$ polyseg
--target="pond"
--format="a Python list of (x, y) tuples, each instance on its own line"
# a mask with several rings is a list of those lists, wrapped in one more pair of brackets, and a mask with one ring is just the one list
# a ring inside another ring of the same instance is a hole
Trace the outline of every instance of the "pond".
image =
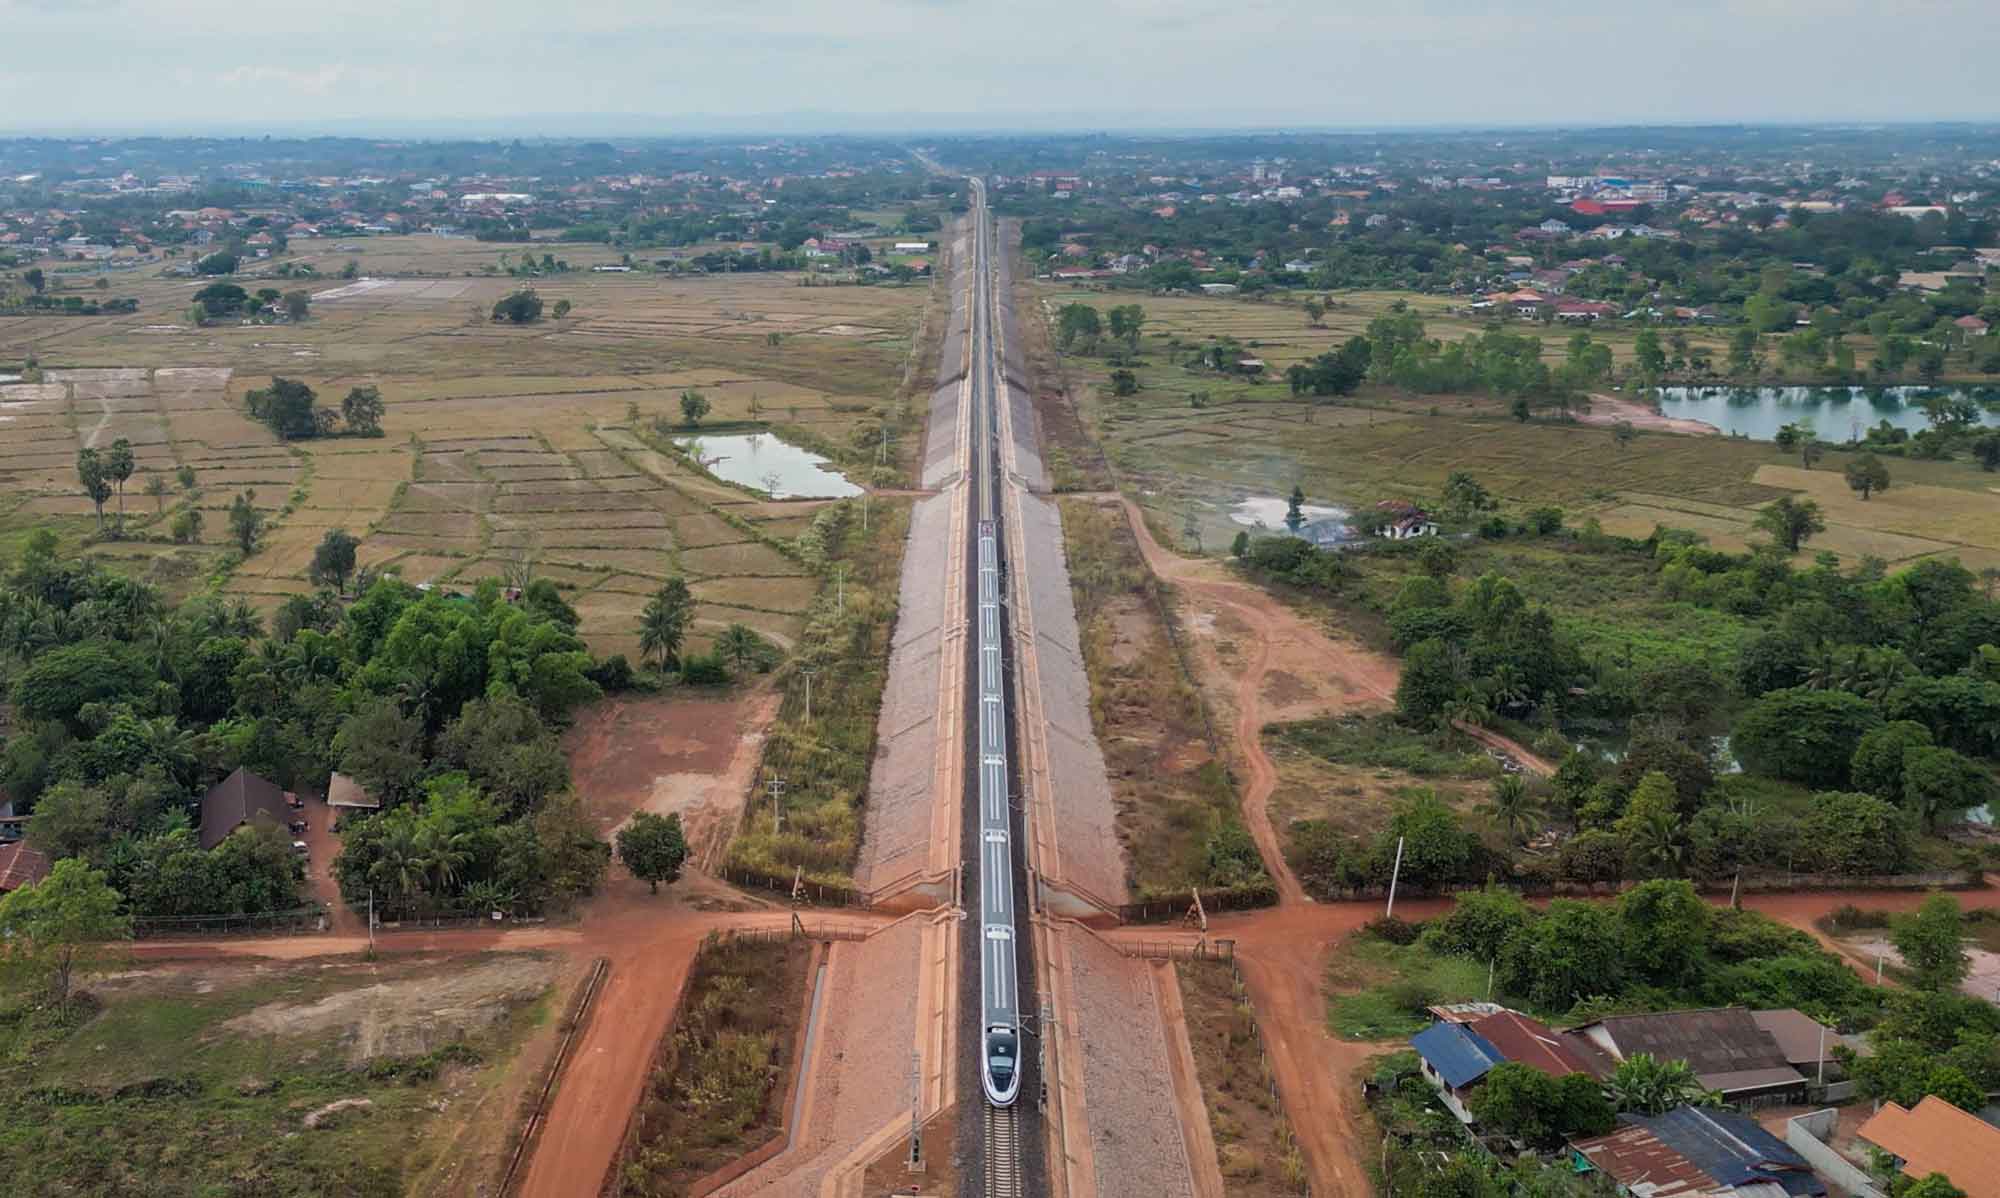
[[(1672, 418), (1697, 420), (1714, 426), (1724, 433), (1770, 442), (1782, 425), (1810, 419), (1820, 440), (1831, 442), (1857, 440), (1882, 421), (1913, 433), (1930, 426), (1919, 398), (1935, 389), (1919, 387), (1789, 387), (1665, 387), (1658, 389), (1660, 414)], [(1949, 389), (1944, 393), (1988, 400), (1982, 407), (1982, 423), (2000, 428), (2000, 392), (1981, 387), (1973, 390)]]
[(774, 499), (809, 498), (842, 498), (862, 494), (862, 489), (829, 466), (827, 458), (788, 443), (769, 433), (699, 436), (681, 439), (678, 444), (718, 478), (766, 492)]
[[(1337, 544), (1350, 538), (1352, 534), (1345, 523), (1350, 514), (1347, 509), (1307, 503), (1300, 506), (1305, 522), (1297, 534), (1320, 546)], [(1247, 497), (1232, 508), (1228, 517), (1233, 523), (1250, 528), (1278, 532), (1286, 529), (1285, 519), (1289, 509), (1289, 500), (1282, 497)]]

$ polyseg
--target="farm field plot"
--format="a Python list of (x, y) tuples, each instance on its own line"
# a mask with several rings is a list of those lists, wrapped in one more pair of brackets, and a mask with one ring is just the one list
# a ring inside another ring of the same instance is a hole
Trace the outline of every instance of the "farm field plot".
[[(1211, 553), (1227, 545), (1242, 525), (1231, 520), (1231, 508), (1246, 498), (1278, 499), (1299, 484), (1311, 502), (1351, 506), (1396, 497), (1430, 503), (1454, 471), (1468, 471), (1512, 508), (1560, 505), (1574, 525), (1594, 516), (1607, 532), (1644, 538), (1658, 524), (1695, 531), (1719, 548), (1738, 551), (1765, 537), (1752, 529), (1759, 508), (1784, 494), (1811, 497), (1824, 509), (1829, 528), (1807, 544), (1806, 553), (1829, 551), (1852, 563), (1869, 554), (1894, 564), (1953, 554), (1975, 569), (2000, 559), (2000, 496), (1989, 490), (1992, 478), (1968, 463), (1889, 459), (1895, 485), (1866, 502), (1846, 487), (1842, 472), (1846, 455), (1833, 451), (1812, 471), (1800, 469), (1766, 443), (1645, 431), (1625, 446), (1606, 428), (1549, 420), (1516, 423), (1499, 400), (1467, 396), (1411, 396), (1370, 384), (1350, 399), (1313, 406), (1294, 398), (1280, 382), (1230, 379), (1172, 363), (1169, 338), (1189, 347), (1218, 332), (1236, 336), (1265, 361), (1267, 376), (1358, 331), (1387, 298), (1343, 295), (1325, 330), (1306, 330), (1302, 317), (1278, 305), (1147, 297), (1148, 324), (1135, 395), (1113, 396), (1103, 357), (1067, 357), (1081, 411), (1131, 491), (1165, 530), (1194, 530)], [(1075, 297), (1050, 293), (1050, 303)], [(1431, 332), (1450, 336), (1447, 323)]]
[[(715, 480), (664, 450), (655, 428), (682, 425), (681, 393), (698, 389), (711, 403), (705, 427), (749, 422), (861, 463), (860, 434), (904, 418), (898, 394), (925, 287), (801, 287), (797, 275), (749, 274), (713, 278), (575, 273), (525, 281), (575, 306), (572, 316), (519, 327), (492, 324), (491, 303), (524, 281), (474, 274), (506, 248), (425, 238), (382, 238), (353, 253), (325, 246), (324, 272), (359, 256), (363, 279), (312, 283), (323, 297), (299, 325), (182, 327), (192, 282), (166, 279), (122, 279), (142, 296), (139, 314), (53, 322), (0, 318), (0, 355), (38, 354), (45, 381), (0, 385), (0, 552), (33, 527), (56, 527), (68, 546), (191, 590), (230, 558), (229, 504), (246, 491), (265, 521), (257, 551), (229, 569), (221, 588), (268, 612), (289, 595), (308, 592), (312, 550), (329, 529), (341, 527), (361, 540), (360, 565), (434, 585), (465, 586), (530, 570), (565, 589), (595, 650), (636, 653), (638, 612), (665, 578), (685, 574), (700, 598), (689, 648), (700, 652), (728, 623), (745, 622), (785, 642), (794, 639), (813, 583), (788, 546), (822, 503), (777, 501)], [(382, 436), (281, 441), (245, 412), (244, 397), (276, 374), (306, 382), (331, 410), (353, 386), (374, 385), (385, 401)], [(126, 540), (97, 539), (93, 510), (75, 478), (77, 450), (126, 438), (139, 466), (125, 490)], [(184, 508), (200, 511), (202, 528), (189, 545), (174, 545), (169, 528)], [(583, 336), (594, 320), (623, 329), (615, 339)], [(566, 245), (571, 265), (613, 258)], [(157, 499), (142, 493), (155, 472), (171, 486)], [(190, 493), (175, 478), (184, 465), (197, 474)]]

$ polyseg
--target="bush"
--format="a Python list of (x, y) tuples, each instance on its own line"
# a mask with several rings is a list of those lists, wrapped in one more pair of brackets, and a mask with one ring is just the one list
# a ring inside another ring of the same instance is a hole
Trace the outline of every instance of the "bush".
[(1559, 855), (1558, 873), (1564, 880), (1580, 883), (1610, 883), (1621, 879), (1627, 853), (1624, 839), (1608, 829), (1593, 829), (1581, 833), (1564, 843)]
[(689, 655), (682, 660), (681, 682), (691, 685), (725, 685), (731, 680), (725, 660), (718, 654), (711, 653), (704, 655)]
[(1405, 946), (1416, 942), (1423, 930), (1422, 926), (1391, 916), (1384, 916), (1371, 921), (1363, 927), (1364, 933), (1398, 946)]

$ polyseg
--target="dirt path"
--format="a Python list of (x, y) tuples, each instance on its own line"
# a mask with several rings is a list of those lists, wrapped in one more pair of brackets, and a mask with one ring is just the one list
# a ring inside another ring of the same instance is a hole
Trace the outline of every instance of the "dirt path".
[(1261, 588), (1228, 577), (1216, 562), (1182, 557), (1163, 548), (1153, 536), (1136, 502), (1119, 498), (1145, 561), (1156, 576), (1175, 585), (1186, 597), (1227, 614), (1232, 634), (1241, 633), (1243, 663), (1232, 671), (1212, 648), (1199, 654), (1214, 684), (1233, 695), (1235, 752), (1243, 770), (1241, 803), (1246, 823), (1285, 904), (1310, 902), (1285, 859), (1268, 813), (1268, 800), (1277, 783), (1277, 770), (1262, 745), (1262, 729), (1267, 720), (1265, 693), (1275, 674), (1273, 660), (1282, 660), (1285, 675), (1296, 683), (1301, 675), (1317, 675), (1334, 693), (1314, 692), (1305, 712), (1292, 703), (1284, 714), (1291, 718), (1353, 710), (1379, 709), (1392, 702), (1397, 678), (1396, 662), (1354, 643), (1338, 643)]
[(1453, 720), (1453, 726), (1463, 733), (1495, 750), (1508, 754), (1530, 772), (1542, 777), (1547, 777), (1553, 774), (1555, 767), (1549, 762), (1512, 739), (1488, 729), (1463, 721)]
[(637, 811), (680, 815), (690, 850), (690, 863), (699, 869), (714, 871), (740, 820), (765, 733), (782, 696), (766, 681), (749, 688), (716, 696), (690, 696), (687, 692), (611, 698), (590, 708), (563, 739), (577, 789), (606, 841)]

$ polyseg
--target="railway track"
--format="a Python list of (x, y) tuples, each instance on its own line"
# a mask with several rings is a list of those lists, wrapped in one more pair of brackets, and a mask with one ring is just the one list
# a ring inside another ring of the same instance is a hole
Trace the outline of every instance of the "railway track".
[(987, 1198), (1022, 1198), (1025, 1192), (1022, 1181), (1019, 1135), (1019, 1112), (1017, 1107), (997, 1107), (989, 1104), (984, 1106), (984, 1193)]

